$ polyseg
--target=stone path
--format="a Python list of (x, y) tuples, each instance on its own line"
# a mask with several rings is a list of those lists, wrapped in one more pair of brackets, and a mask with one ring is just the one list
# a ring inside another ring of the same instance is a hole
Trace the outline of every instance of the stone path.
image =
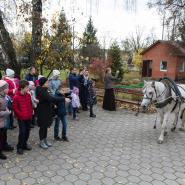
[[(30, 140), (33, 150), (26, 153), (22, 156), (17, 155), (15, 150), (13, 153), (7, 153), (8, 160), (4, 161), (0, 161), (0, 185), (37, 185), (41, 184), (48, 185), (117, 185), (122, 184), (131, 185), (176, 185), (185, 184), (185, 133), (178, 131), (174, 133), (170, 132), (164, 143), (160, 145), (156, 142), (159, 135), (159, 129), (153, 130), (153, 124), (155, 119), (155, 115), (151, 115), (141, 114), (137, 117), (131, 112), (124, 110), (119, 110), (116, 112), (108, 112), (104, 111), (100, 108), (96, 109), (97, 118), (93, 119), (89, 118), (87, 112), (80, 113), (80, 121), (73, 121), (69, 117), (69, 127), (68, 131), (70, 142), (54, 142), (53, 139), (53, 127), (49, 132), (49, 137), (53, 143), (53, 147), (49, 148), (48, 150), (44, 150), (38, 147), (38, 128), (34, 128), (31, 133)], [(9, 131), (9, 142), (15, 146), (17, 139), (17, 130)]]

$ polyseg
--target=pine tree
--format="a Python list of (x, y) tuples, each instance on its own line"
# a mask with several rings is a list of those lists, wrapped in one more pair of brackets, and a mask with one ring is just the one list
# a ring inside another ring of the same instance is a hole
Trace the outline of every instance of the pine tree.
[(99, 45), (98, 40), (96, 36), (97, 31), (94, 27), (93, 22), (91, 18), (92, 17), (90, 17), (84, 33), (83, 34), (82, 44), (81, 49), (81, 55), (84, 57), (88, 57), (90, 62), (93, 57), (99, 57), (101, 54), (101, 50)]
[(108, 55), (111, 61), (111, 64), (112, 72), (115, 76), (117, 70), (119, 70), (120, 73), (119, 74), (118, 78), (122, 79), (123, 77), (123, 68), (121, 60), (121, 51), (119, 46), (115, 41), (111, 46), (109, 50)]
[(52, 40), (52, 49), (59, 54), (60, 62), (63, 67), (68, 67), (72, 65), (73, 65), (72, 60), (73, 55), (72, 46), (72, 34), (71, 29), (66, 19), (65, 13), (63, 9), (59, 17), (59, 20), (56, 29), (56, 33)]

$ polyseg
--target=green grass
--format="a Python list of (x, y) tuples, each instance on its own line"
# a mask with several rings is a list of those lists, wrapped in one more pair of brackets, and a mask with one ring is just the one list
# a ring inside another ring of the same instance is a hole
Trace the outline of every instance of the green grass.
[(132, 72), (124, 73), (123, 81), (124, 80), (129, 80), (136, 79), (140, 79), (141, 78), (141, 74), (140, 76), (139, 72), (135, 71), (130, 71)]

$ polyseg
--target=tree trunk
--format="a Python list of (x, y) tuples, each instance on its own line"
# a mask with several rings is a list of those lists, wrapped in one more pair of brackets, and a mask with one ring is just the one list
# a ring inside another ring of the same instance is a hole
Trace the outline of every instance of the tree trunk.
[[(16, 57), (16, 53), (14, 48), (13, 45), (12, 41), (9, 34), (4, 25), (2, 14), (0, 11), (0, 42), (2, 49), (5, 53), (8, 59), (8, 63), (6, 64), (4, 60), (3, 66), (9, 67), (13, 69), (15, 71), (16, 75), (20, 76), (20, 73), (21, 69), (20, 64), (18, 64)], [(2, 60), (4, 59), (2, 58), (1, 58)]]
[(32, 0), (32, 65), (35, 65), (36, 61), (39, 57), (41, 54), (41, 45), (42, 29), (42, 0)]

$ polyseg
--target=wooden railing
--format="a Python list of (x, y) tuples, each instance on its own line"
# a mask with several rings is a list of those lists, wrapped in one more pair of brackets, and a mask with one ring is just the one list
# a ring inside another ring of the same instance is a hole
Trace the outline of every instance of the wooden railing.
[[(115, 90), (115, 92), (116, 102), (120, 102), (122, 103), (136, 105), (137, 107), (137, 111), (136, 116), (139, 112), (139, 108), (141, 103), (141, 99), (143, 96), (143, 94), (141, 90), (132, 89), (118, 88), (113, 89)], [(133, 95), (139, 98), (137, 99), (139, 100), (134, 100), (119, 98), (118, 94), (119, 95), (120, 94), (126, 94)], [(97, 89), (96, 88), (97, 96), (103, 98), (104, 94), (104, 89), (99, 89), (101, 88)]]

